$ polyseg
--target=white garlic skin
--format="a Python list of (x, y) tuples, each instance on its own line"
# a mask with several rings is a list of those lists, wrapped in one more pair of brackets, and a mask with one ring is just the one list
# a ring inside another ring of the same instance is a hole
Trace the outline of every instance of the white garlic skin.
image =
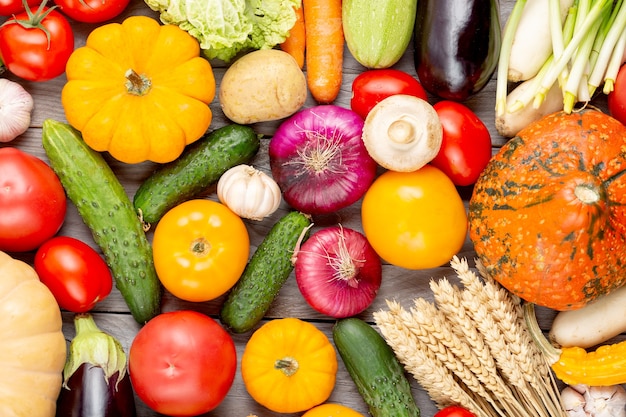
[(31, 120), (31, 114), (34, 107), (34, 102), (32, 96), (18, 83), (4, 78), (0, 78), (0, 142), (9, 142), (25, 132), (29, 128)]
[(597, 387), (582, 385), (572, 385), (564, 388), (561, 392), (561, 400), (568, 417), (626, 417), (626, 390), (620, 385)]
[(249, 165), (241, 164), (226, 171), (220, 178), (217, 185), (217, 195), (219, 200), (242, 218), (259, 221), (273, 214), (278, 208), (282, 200), (282, 196), (280, 188), (274, 179), (265, 173)]

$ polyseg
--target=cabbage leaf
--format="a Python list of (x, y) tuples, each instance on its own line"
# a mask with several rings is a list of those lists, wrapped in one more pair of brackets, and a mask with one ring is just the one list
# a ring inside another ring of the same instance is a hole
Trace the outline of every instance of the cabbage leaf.
[(161, 23), (177, 25), (198, 40), (204, 55), (210, 59), (219, 59), (228, 63), (240, 52), (255, 49), (267, 49), (272, 48), (285, 40), (296, 21), (295, 8), (301, 7), (301, 0), (144, 0), (151, 9), (160, 13)]

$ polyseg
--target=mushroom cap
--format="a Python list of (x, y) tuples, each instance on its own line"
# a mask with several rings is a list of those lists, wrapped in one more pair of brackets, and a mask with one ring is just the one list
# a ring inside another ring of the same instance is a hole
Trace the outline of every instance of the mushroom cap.
[(376, 104), (368, 114), (365, 121), (362, 136), (366, 148), (371, 157), (380, 165), (387, 169), (400, 172), (410, 172), (419, 169), (434, 159), (440, 150), (443, 138), (443, 129), (436, 110), (425, 100), (411, 95), (397, 94), (387, 97)]

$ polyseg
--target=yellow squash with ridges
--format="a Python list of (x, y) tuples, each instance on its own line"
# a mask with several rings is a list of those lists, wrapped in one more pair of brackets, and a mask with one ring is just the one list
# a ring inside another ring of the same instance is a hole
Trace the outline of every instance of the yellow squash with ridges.
[(211, 63), (201, 56), (198, 42), (185, 31), (174, 25), (162, 25), (154, 19), (146, 16), (132, 16), (120, 23), (110, 23), (94, 29), (87, 38), (86, 45), (75, 50), (69, 59), (66, 70), (67, 82), (62, 91), (62, 102), (68, 122), (81, 133), (86, 143), (97, 152), (107, 151), (117, 160), (127, 163), (139, 163), (147, 160), (159, 163), (171, 162), (180, 155), (185, 146), (199, 139), (208, 129), (212, 119), (212, 113), (209, 104), (215, 96), (215, 81)]

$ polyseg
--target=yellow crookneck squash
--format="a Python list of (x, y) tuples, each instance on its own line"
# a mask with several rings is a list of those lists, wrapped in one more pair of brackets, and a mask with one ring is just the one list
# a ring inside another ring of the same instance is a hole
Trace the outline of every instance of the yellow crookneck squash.
[(280, 413), (295, 413), (307, 410), (326, 401), (334, 389), (338, 364), (336, 352), (326, 335), (312, 324), (296, 318), (283, 318), (267, 322), (253, 333), (246, 346), (242, 355), (241, 370), (245, 387), (253, 399), (270, 410)]
[(87, 38), (85, 46), (75, 49), (66, 66), (67, 82), (62, 91), (62, 102), (68, 122), (82, 133), (83, 139), (93, 149), (100, 152), (107, 151), (116, 159), (122, 162), (132, 164), (148, 160), (158, 163), (165, 163), (176, 159), (187, 145), (199, 139), (208, 130), (213, 115), (209, 106), (215, 95), (215, 80), (211, 64), (201, 56), (198, 41), (176, 25), (162, 25), (154, 19), (146, 16), (132, 16), (119, 23), (110, 23), (94, 29)]
[(54, 417), (56, 412), (56, 402), (62, 385), (62, 372), (66, 359), (66, 343), (62, 330), (62, 321), (60, 309), (54, 297), (47, 287), (40, 281), (34, 269), (27, 264), (10, 256), (0, 251), (0, 376), (0, 417)]

